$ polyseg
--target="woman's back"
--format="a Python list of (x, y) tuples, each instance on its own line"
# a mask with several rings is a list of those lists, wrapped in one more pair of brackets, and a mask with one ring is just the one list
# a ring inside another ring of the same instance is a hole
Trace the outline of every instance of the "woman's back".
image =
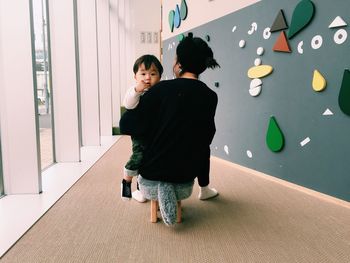
[(189, 182), (198, 176), (198, 167), (201, 167), (202, 163), (209, 158), (209, 146), (215, 133), (214, 117), (217, 104), (217, 95), (202, 82), (195, 79), (179, 78), (173, 80), (163, 81), (153, 87), (142, 99), (139, 106), (139, 111), (146, 126), (147, 134), (146, 139), (147, 143), (144, 155), (143, 163), (140, 170), (140, 174), (145, 178), (151, 180), (158, 180), (177, 183)]

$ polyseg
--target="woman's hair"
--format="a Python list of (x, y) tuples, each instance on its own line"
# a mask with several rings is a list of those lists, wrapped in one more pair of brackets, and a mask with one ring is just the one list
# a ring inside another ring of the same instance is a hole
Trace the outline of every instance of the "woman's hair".
[(220, 66), (214, 58), (212, 49), (208, 45), (203, 39), (197, 37), (193, 37), (193, 33), (189, 33), (188, 36), (183, 39), (178, 45), (176, 51), (177, 58), (177, 62), (181, 63), (182, 72), (189, 72), (198, 75), (205, 71), (208, 67), (213, 69)]
[(148, 70), (154, 63), (154, 65), (158, 71), (160, 76), (161, 76), (163, 72), (163, 68), (160, 62), (157, 57), (153, 56), (155, 55), (146, 54), (138, 58), (135, 62), (133, 68), (133, 72), (136, 74), (139, 68), (143, 63), (144, 65), (146, 70)]

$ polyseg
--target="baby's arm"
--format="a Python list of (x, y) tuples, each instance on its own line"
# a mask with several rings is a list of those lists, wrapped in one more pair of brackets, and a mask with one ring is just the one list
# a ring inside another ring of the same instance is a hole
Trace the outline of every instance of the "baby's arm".
[(146, 91), (149, 86), (142, 81), (141, 82), (136, 85), (138, 86), (134, 86), (128, 89), (125, 95), (123, 102), (124, 107), (127, 109), (134, 109), (138, 105), (140, 98), (141, 95)]
[(140, 98), (140, 97), (142, 93), (135, 90), (135, 86), (134, 86), (130, 88), (129, 88), (126, 93), (123, 102), (123, 104), (126, 109), (134, 109), (138, 105)]

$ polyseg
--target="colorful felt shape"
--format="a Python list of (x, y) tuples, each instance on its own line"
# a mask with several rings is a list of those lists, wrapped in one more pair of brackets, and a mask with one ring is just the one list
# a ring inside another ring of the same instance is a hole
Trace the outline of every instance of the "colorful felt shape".
[(245, 40), (240, 40), (239, 43), (239, 47), (244, 48), (246, 43)]
[(185, 0), (182, 0), (180, 8), (180, 16), (182, 20), (185, 20), (187, 16), (188, 12), (188, 9), (187, 4)]
[(261, 86), (256, 86), (258, 87), (250, 88), (249, 90), (249, 94), (254, 97), (258, 96), (261, 92), (262, 88)]
[(179, 5), (176, 5), (175, 11), (174, 22), (174, 26), (177, 28), (179, 28), (181, 24), (181, 20), (180, 11)]
[(319, 49), (321, 47), (323, 43), (323, 39), (321, 35), (317, 35), (313, 37), (311, 41), (311, 47), (314, 49)]
[(262, 61), (260, 58), (256, 58), (254, 62), (254, 65), (257, 66), (261, 65)]
[(309, 143), (311, 140), (309, 137), (307, 137), (302, 141), (301, 140), (300, 144), (302, 147)]
[(177, 38), (179, 42), (183, 40), (185, 37), (186, 36), (182, 33), (183, 34), (179, 34), (177, 37)]
[(329, 26), (329, 28), (334, 28), (338, 27), (347, 26), (347, 23), (339, 16), (337, 16), (332, 22)]
[(340, 107), (340, 108), (345, 114), (350, 116), (350, 73), (349, 69), (345, 69), (344, 72), (341, 86), (338, 98), (338, 103)]
[(264, 48), (262, 47), (258, 47), (257, 50), (257, 55), (262, 56), (264, 52)]
[(303, 54), (303, 41), (300, 41), (297, 46), (298, 53)]
[(259, 95), (261, 92), (262, 86), (261, 88), (262, 83), (261, 79), (253, 79), (250, 83), (249, 94), (254, 97)]
[(278, 13), (270, 29), (270, 32), (274, 32), (286, 29), (288, 29), (288, 25), (287, 25), (285, 17), (282, 8)]
[(171, 10), (168, 15), (168, 20), (171, 33), (172, 31), (173, 33), (174, 27), (174, 23), (175, 11), (173, 10)]
[(281, 31), (281, 32), (276, 41), (272, 49), (273, 49), (273, 51), (283, 52), (287, 52), (290, 53), (291, 51), (289, 44), (284, 31)]
[(258, 65), (260, 66), (255, 66), (250, 68), (247, 73), (248, 77), (251, 78), (251, 79), (264, 77), (270, 74), (273, 70), (272, 66), (268, 65)]
[(293, 37), (310, 23), (314, 15), (315, 8), (313, 2), (309, 0), (301, 0), (297, 5), (293, 12), (290, 27), (288, 33), (288, 38), (290, 39)]
[(323, 113), (322, 115), (327, 116), (333, 115), (333, 113), (328, 107)]
[(333, 38), (335, 43), (338, 44), (342, 44), (346, 41), (347, 37), (347, 31), (343, 29), (340, 29), (335, 32), (337, 33), (335, 33)]
[(326, 87), (326, 80), (318, 70), (317, 69), (315, 70), (314, 71), (312, 83), (313, 90), (317, 91), (318, 92), (323, 91)]
[(270, 118), (266, 136), (266, 143), (269, 149), (274, 152), (278, 152), (281, 151), (284, 145), (284, 137), (282, 132), (278, 125), (276, 120), (274, 116), (271, 116)]
[(250, 89), (253, 89), (254, 88), (262, 85), (262, 83), (261, 79), (255, 78), (257, 79), (253, 79), (250, 83)]

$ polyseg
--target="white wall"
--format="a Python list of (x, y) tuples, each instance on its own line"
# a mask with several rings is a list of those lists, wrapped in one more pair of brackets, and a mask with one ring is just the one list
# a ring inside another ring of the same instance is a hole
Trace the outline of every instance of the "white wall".
[(120, 69), (120, 60), (119, 56), (120, 48), (119, 42), (120, 36), (119, 24), (120, 24), (118, 16), (119, 12), (119, 5), (118, 0), (110, 0), (110, 30), (111, 52), (111, 75), (112, 97), (112, 123), (113, 127), (119, 127), (119, 120), (121, 116), (120, 110), (121, 102), (120, 80), (121, 76)]
[[(130, 37), (134, 40), (135, 44), (135, 56), (136, 58), (142, 55), (147, 54), (152, 54), (160, 58), (160, 41), (161, 19), (161, 11), (160, 0), (149, 0), (145, 1), (141, 0), (131, 0), (130, 3), (131, 16), (132, 20), (132, 25), (133, 31)], [(145, 34), (145, 43), (141, 43), (141, 34)], [(150, 33), (151, 38), (147, 38)], [(154, 37), (157, 33), (158, 38)]]
[(111, 58), (110, 35), (110, 5), (109, 0), (96, 0), (97, 14), (97, 28), (98, 50), (99, 79), (100, 112), (100, 130), (102, 136), (107, 136), (112, 135), (112, 98), (111, 75)]
[(97, 33), (96, 4), (95, 0), (77, 0), (77, 13), (79, 42), (79, 63), (80, 85), (80, 91), (82, 134), (82, 145), (85, 146), (100, 145), (100, 126), (99, 93), (98, 63), (97, 44)]
[(53, 0), (49, 0), (49, 20), (51, 59), (53, 106), (55, 144), (56, 158), (56, 162), (76, 162), (80, 161), (80, 148), (79, 131), (78, 108), (77, 80), (76, 61), (76, 56), (73, 1), (69, 0), (63, 0), (59, 1)]
[(30, 25), (30, 8), (29, 1), (2, 1), (0, 3), (0, 119), (4, 182), (6, 194), (32, 194), (41, 192), (41, 180), (39, 150), (38, 144), (39, 142), (37, 110), (35, 102), (36, 93), (34, 87), (33, 60), (32, 61), (33, 50)]
[[(110, 0), (111, 4), (110, 6), (111, 14), (110, 22), (111, 34), (111, 60), (112, 74), (113, 118), (113, 126), (118, 126), (120, 117), (119, 110), (120, 103), (124, 96), (126, 90), (135, 83), (133, 71), (133, 65), (135, 60), (142, 55), (147, 54), (152, 54), (160, 58), (160, 45), (161, 11), (160, 0)], [(150, 44), (145, 38), (145, 43), (141, 43), (141, 33), (144, 33), (146, 38), (147, 33), (151, 33), (151, 39)], [(155, 32), (159, 38), (155, 42)]]
[(181, 7), (181, 0), (163, 0), (163, 26), (162, 36), (163, 40), (170, 38), (179, 34), (206, 23), (221, 17), (225, 15), (233, 12), (242, 8), (260, 1), (260, 0), (196, 0), (188, 0), (186, 1), (188, 8), (188, 14), (186, 19), (182, 21), (179, 28), (174, 28), (173, 32), (171, 32), (168, 21), (168, 15), (171, 10), (175, 10), (177, 4)]

